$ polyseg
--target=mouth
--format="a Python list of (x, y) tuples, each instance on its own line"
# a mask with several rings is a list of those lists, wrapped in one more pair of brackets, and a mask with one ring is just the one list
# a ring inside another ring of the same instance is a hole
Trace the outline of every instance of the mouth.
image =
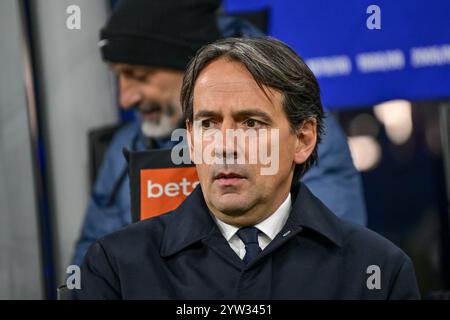
[(141, 113), (144, 120), (148, 120), (153, 121), (157, 120), (161, 117), (162, 111), (163, 111), (161, 106), (152, 106), (154, 107), (146, 108), (139, 108), (140, 113)]
[(216, 180), (220, 186), (232, 186), (237, 185), (241, 183), (247, 178), (239, 174), (232, 172), (219, 172), (214, 178), (215, 182)]

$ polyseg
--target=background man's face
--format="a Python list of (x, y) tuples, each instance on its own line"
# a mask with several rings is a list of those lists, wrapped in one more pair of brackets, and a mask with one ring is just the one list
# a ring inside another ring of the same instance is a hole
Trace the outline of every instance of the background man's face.
[(112, 70), (118, 75), (120, 89), (119, 96), (121, 106), (126, 109), (131, 108), (138, 108), (142, 121), (142, 130), (145, 135), (151, 137), (161, 137), (169, 135), (178, 126), (182, 115), (181, 106), (179, 101), (183, 75), (181, 71), (146, 66), (142, 66), (126, 64), (111, 64)]
[[(197, 171), (206, 203), (214, 215), (224, 222), (238, 226), (253, 225), (264, 219), (275, 211), (289, 193), (295, 164), (304, 162), (310, 153), (299, 152), (303, 145), (301, 140), (290, 128), (288, 120), (283, 110), (281, 102), (281, 94), (275, 90), (266, 88), (270, 101), (242, 63), (230, 61), (225, 58), (219, 58), (208, 65), (200, 74), (196, 81), (194, 90), (193, 109), (194, 124), (188, 122), (191, 158), (196, 144), (202, 142), (201, 148), (210, 150), (207, 141), (195, 138), (194, 128), (200, 127), (202, 131), (206, 133), (210, 130), (220, 130), (225, 137), (225, 129), (253, 129), (257, 131), (263, 129), (271, 130), (278, 129), (279, 135), (279, 141), (271, 141), (270, 134), (266, 144), (269, 151), (277, 143), (279, 147), (279, 167), (275, 175), (261, 175), (261, 164), (248, 164), (218, 164), (202, 163), (197, 165)], [(225, 154), (229, 151), (223, 142), (223, 149), (219, 150), (215, 148), (213, 152)], [(249, 154), (247, 144), (244, 149), (245, 158), (248, 159)], [(310, 126), (313, 137), (315, 145), (315, 126)]]

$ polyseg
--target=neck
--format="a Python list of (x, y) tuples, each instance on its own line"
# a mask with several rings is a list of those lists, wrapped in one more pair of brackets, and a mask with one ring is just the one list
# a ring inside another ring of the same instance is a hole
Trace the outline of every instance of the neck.
[(210, 210), (216, 218), (228, 224), (238, 227), (253, 226), (263, 221), (269, 217), (281, 206), (288, 196), (290, 191), (289, 189), (285, 191), (278, 193), (276, 197), (263, 202), (257, 204), (245, 212), (234, 215), (221, 212), (217, 210), (209, 205), (208, 206)]

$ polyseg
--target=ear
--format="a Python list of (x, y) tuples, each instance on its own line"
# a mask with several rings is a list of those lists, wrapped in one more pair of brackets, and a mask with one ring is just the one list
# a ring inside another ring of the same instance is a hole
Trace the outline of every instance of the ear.
[(297, 140), (294, 157), (294, 162), (297, 164), (301, 164), (305, 162), (310, 156), (314, 150), (317, 142), (317, 122), (315, 118), (311, 118), (304, 121), (302, 125), (297, 131)]

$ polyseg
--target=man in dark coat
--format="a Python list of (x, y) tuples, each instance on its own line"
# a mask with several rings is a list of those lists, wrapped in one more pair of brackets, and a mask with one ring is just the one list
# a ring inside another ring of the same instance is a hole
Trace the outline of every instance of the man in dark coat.
[(184, 77), (181, 98), (188, 131), (190, 153), (198, 172), (200, 186), (174, 211), (130, 226), (95, 242), (90, 248), (81, 269), (81, 289), (75, 293), (79, 299), (418, 299), (419, 295), (412, 262), (401, 250), (384, 238), (360, 226), (339, 219), (299, 181), (298, 177), (304, 174), (317, 159), (317, 145), (321, 139), (323, 115), (318, 83), (309, 68), (288, 46), (272, 38), (244, 39), (232, 38), (218, 41), (201, 49), (189, 66)]

